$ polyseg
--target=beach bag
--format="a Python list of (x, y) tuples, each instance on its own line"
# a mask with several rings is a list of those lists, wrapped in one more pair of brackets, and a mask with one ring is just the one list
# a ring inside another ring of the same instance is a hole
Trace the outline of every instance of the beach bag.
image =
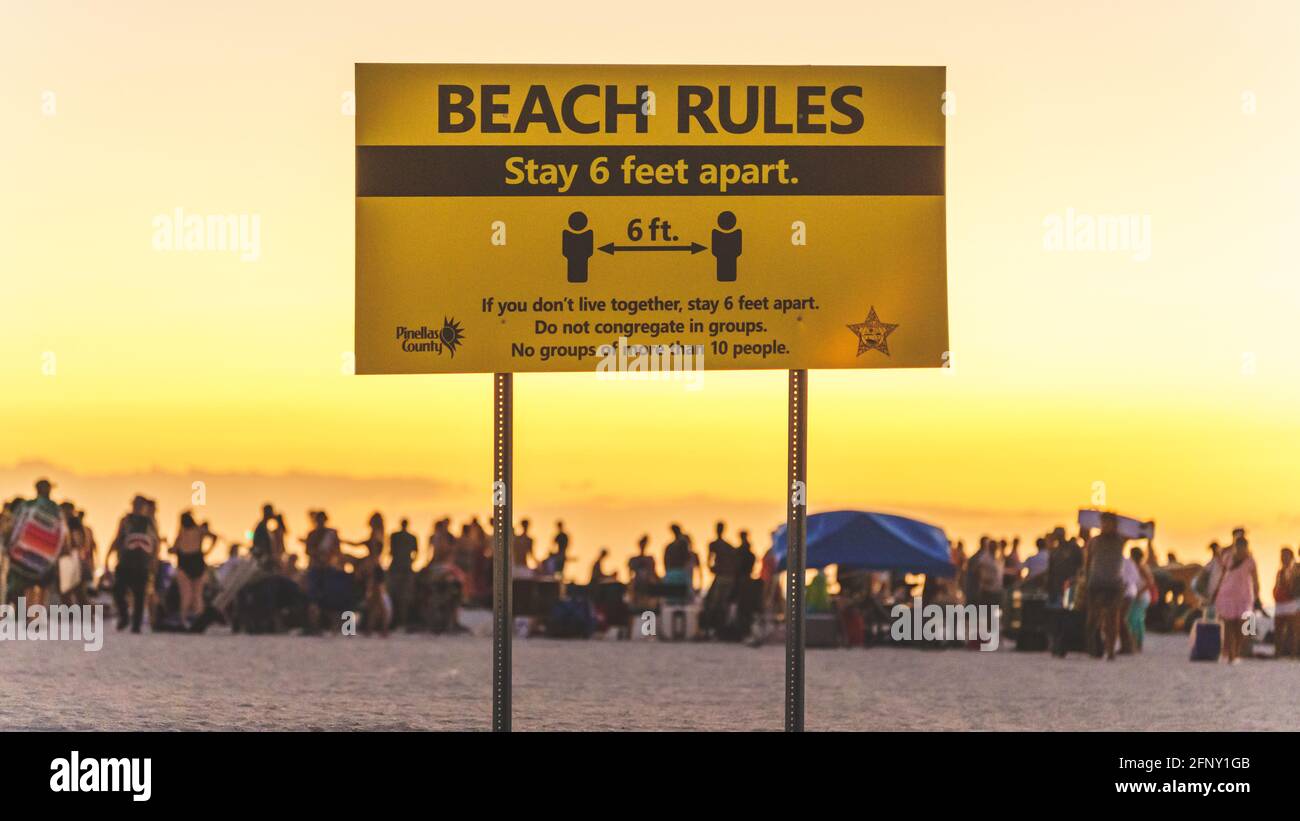
[(1222, 625), (1219, 621), (1204, 618), (1196, 620), (1191, 632), (1191, 642), (1190, 661), (1218, 661), (1221, 653), (1223, 637), (1222, 630)]
[(82, 566), (79, 557), (69, 554), (65, 554), (58, 559), (59, 588), (60, 592), (66, 594), (80, 586), (82, 578)]
[(25, 503), (14, 524), (9, 543), (9, 555), (12, 568), (33, 581), (40, 581), (54, 568), (67, 535), (67, 525), (58, 506), (51, 501), (43, 499), (37, 499)]
[(546, 622), (546, 635), (555, 638), (590, 638), (596, 627), (596, 619), (593, 607), (588, 599), (563, 599), (555, 603)]

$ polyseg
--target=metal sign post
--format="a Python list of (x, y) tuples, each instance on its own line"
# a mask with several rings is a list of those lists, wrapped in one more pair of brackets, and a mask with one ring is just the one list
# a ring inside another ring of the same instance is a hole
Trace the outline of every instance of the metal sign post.
[(801, 733), (804, 729), (805, 705), (805, 628), (806, 508), (807, 404), (807, 370), (789, 370), (788, 438), (787, 528), (787, 605), (786, 632), (785, 731)]
[(511, 548), (513, 524), (512, 512), (513, 412), (513, 373), (496, 373), (494, 377), (494, 473), (493, 494), (494, 522), (493, 571), (493, 685), (492, 729), (497, 732), (511, 731), (512, 705), (512, 641), (513, 619), (512, 596), (512, 557)]

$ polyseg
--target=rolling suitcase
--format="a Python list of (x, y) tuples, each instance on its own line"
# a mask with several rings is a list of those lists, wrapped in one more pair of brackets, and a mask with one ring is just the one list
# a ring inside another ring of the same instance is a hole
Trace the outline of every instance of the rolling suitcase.
[(1015, 647), (1016, 651), (1041, 652), (1047, 650), (1050, 644), (1049, 637), (1050, 632), (1048, 599), (1046, 594), (1035, 591), (1020, 591), (1014, 595), (1019, 603), (1018, 613), (1013, 612), (1012, 633), (1015, 639)]
[(1190, 661), (1218, 661), (1221, 652), (1223, 636), (1222, 632), (1223, 626), (1219, 621), (1202, 618), (1196, 621), (1191, 632), (1191, 644)]
[(1048, 648), (1052, 655), (1058, 657), (1065, 657), (1068, 652), (1083, 652), (1087, 651), (1086, 630), (1086, 613), (1080, 610), (1052, 608), (1048, 613)]

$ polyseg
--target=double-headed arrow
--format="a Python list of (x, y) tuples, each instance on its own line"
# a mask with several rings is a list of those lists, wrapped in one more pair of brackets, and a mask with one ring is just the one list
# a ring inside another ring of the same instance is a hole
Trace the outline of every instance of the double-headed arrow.
[(602, 252), (612, 255), (617, 252), (640, 251), (689, 251), (692, 255), (704, 250), (708, 247), (693, 241), (688, 245), (619, 245), (611, 242), (597, 248)]

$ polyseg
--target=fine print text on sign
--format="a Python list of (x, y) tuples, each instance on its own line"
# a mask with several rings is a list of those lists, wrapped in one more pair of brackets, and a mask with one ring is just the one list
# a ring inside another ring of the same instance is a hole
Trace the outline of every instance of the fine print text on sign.
[(947, 362), (943, 67), (796, 67), (360, 64), (356, 65), (356, 364), (358, 373), (593, 371), (609, 367), (611, 355), (686, 352), (707, 369), (943, 367)]

